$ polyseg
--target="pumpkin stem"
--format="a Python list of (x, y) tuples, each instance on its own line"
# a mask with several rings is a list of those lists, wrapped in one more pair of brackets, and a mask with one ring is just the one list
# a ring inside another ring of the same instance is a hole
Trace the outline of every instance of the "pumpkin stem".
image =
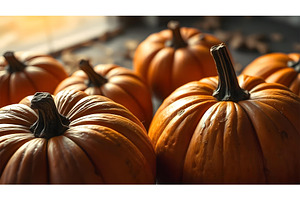
[(3, 56), (6, 60), (9, 66), (8, 69), (9, 73), (20, 72), (18, 71), (23, 71), (26, 66), (26, 65), (21, 62), (15, 57), (14, 52), (10, 51), (8, 51), (4, 53)]
[(250, 95), (248, 91), (241, 88), (240, 87), (229, 55), (225, 44), (223, 43), (218, 45), (213, 46), (210, 50), (215, 62), (217, 68), (219, 80), (217, 89), (214, 91), (213, 95), (217, 100), (222, 101), (230, 101), (237, 102), (243, 100), (249, 99)]
[(300, 73), (300, 58), (297, 62), (291, 61), (288, 62), (288, 66), (294, 68), (295, 71), (299, 73)]
[(89, 77), (89, 81), (88, 85), (91, 86), (99, 87), (108, 82), (108, 80), (106, 78), (95, 72), (93, 68), (90, 64), (88, 60), (86, 60), (82, 59), (79, 64), (80, 69), (84, 71), (88, 76)]
[(38, 118), (36, 122), (30, 127), (31, 132), (33, 133), (35, 137), (42, 138), (50, 139), (52, 137), (58, 136), (63, 134), (69, 127), (68, 126), (70, 122), (68, 119), (60, 114), (59, 113), (57, 109), (53, 98), (51, 94), (46, 92), (36, 92), (33, 97), (31, 101), (31, 108), (33, 109), (37, 109), (38, 111)]
[(175, 21), (170, 21), (167, 26), (171, 30), (173, 34), (172, 41), (168, 41), (167, 46), (172, 47), (176, 49), (186, 47), (187, 45), (188, 44), (184, 41), (180, 32), (180, 26), (179, 22)]

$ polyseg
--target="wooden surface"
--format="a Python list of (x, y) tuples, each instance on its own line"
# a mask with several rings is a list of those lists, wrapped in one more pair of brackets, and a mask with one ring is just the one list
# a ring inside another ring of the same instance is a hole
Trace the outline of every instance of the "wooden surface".
[[(265, 53), (276, 52), (282, 52), (286, 53), (295, 52), (300, 52), (299, 46), (300, 42), (300, 25), (290, 24), (285, 21), (276, 20), (271, 17), (236, 17), (227, 16), (225, 17), (153, 17), (148, 18), (142, 17), (138, 18), (134, 17), (125, 17), (121, 18), (121, 22), (122, 28), (114, 32), (107, 34), (78, 46), (74, 48), (66, 49), (56, 57), (64, 62), (67, 69), (70, 74), (77, 69), (77, 60), (84, 58), (89, 58), (92, 64), (107, 63), (114, 63), (130, 69), (132, 69), (132, 58), (136, 46), (148, 36), (153, 33), (166, 29), (167, 22), (171, 20), (178, 20), (182, 26), (193, 27), (197, 28), (204, 32), (214, 34), (227, 44), (232, 54), (235, 64), (236, 73), (239, 74), (244, 67), (257, 57)], [(258, 36), (266, 46), (263, 50), (244, 48), (243, 44), (239, 44), (237, 33), (242, 37), (242, 43), (247, 38), (251, 40), (251, 36)], [(153, 99), (155, 111), (160, 104), (156, 99)], [(228, 39), (228, 34), (230, 35), (231, 39)], [(284, 19), (288, 20), (289, 16)], [(227, 35), (227, 40), (224, 34)]]
[[(125, 19), (121, 18), (121, 25), (123, 25), (120, 31), (113, 37), (103, 41), (103, 37), (87, 43), (79, 48), (71, 49), (73, 55), (88, 57), (95, 63), (113, 62), (128, 68), (132, 67), (131, 59), (128, 51), (134, 50), (135, 46), (151, 34), (166, 29), (167, 22), (171, 20), (178, 20), (182, 26), (194, 27), (199, 29), (204, 32), (214, 34), (219, 37), (225, 34), (230, 34), (233, 38), (235, 33), (240, 33), (244, 38), (255, 35), (260, 35), (268, 48), (268, 52), (283, 52), (287, 53), (300, 51), (299, 45), (300, 43), (300, 23), (292, 25), (288, 23), (279, 20), (275, 20), (277, 17), (237, 17), (239, 16), (227, 17), (217, 17), (219, 22), (219, 26), (207, 25), (209, 18), (215, 18), (213, 17), (155, 17), (149, 18), (125, 17)], [(236, 49), (229, 43), (233, 41), (223, 41), (227, 42), (236, 64), (241, 65), (237, 73), (246, 65), (254, 59), (264, 53), (256, 50), (251, 50), (243, 48)]]

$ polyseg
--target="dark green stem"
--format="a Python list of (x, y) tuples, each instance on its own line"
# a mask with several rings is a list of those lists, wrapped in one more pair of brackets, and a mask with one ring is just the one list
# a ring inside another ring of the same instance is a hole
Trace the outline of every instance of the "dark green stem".
[(38, 118), (36, 122), (30, 127), (31, 132), (33, 133), (35, 137), (42, 138), (50, 139), (50, 138), (61, 135), (69, 128), (68, 126), (70, 122), (68, 119), (60, 114), (59, 113), (57, 109), (54, 101), (51, 94), (46, 92), (36, 92), (31, 101), (31, 108), (33, 109), (37, 109), (38, 111)]
[(80, 69), (84, 71), (88, 76), (89, 77), (89, 81), (88, 85), (91, 86), (99, 87), (108, 82), (108, 80), (104, 77), (94, 71), (93, 67), (90, 65), (89, 61), (82, 59), (79, 64)]
[(299, 73), (300, 73), (300, 58), (297, 62), (291, 61), (288, 62), (288, 66), (294, 68), (295, 71)]
[(176, 49), (181, 48), (183, 48), (187, 46), (187, 44), (182, 37), (181, 33), (180, 32), (180, 26), (179, 22), (175, 21), (170, 21), (168, 24), (168, 28), (171, 30), (173, 35), (172, 40), (167, 42), (167, 46), (168, 46), (172, 47)]
[(243, 100), (249, 99), (250, 95), (248, 91), (241, 88), (240, 87), (229, 55), (226, 47), (224, 43), (222, 43), (222, 44), (211, 47), (210, 51), (213, 57), (217, 68), (219, 80), (217, 89), (214, 91), (213, 95), (217, 100), (222, 101), (230, 101), (237, 102)]
[(26, 66), (26, 65), (21, 62), (15, 57), (14, 52), (10, 51), (6, 51), (8, 52), (5, 52), (3, 56), (6, 60), (8, 64), (9, 67), (8, 68), (9, 73), (20, 72), (18, 71), (23, 71)]

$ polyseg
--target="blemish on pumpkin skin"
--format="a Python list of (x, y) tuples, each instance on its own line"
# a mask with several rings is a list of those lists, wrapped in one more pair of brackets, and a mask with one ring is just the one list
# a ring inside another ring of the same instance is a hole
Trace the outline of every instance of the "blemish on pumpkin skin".
[(206, 39), (204, 34), (200, 34), (198, 39), (202, 41), (205, 41)]
[(133, 168), (132, 162), (128, 159), (127, 158), (125, 162), (129, 169), (129, 173), (131, 174), (134, 179), (138, 178), (137, 177), (137, 173), (138, 175), (139, 171), (135, 171)]
[(169, 141), (169, 146), (175, 146), (176, 144), (176, 140), (177, 139), (173, 138)]
[(288, 134), (284, 131), (280, 131), (280, 135), (283, 136), (281, 137), (287, 139), (288, 138)]
[(194, 159), (192, 162), (192, 167), (194, 170), (197, 166), (196, 162), (195, 161)]
[(181, 116), (185, 111), (185, 109), (183, 109), (177, 112), (178, 117), (179, 116)]
[(197, 157), (200, 152), (200, 148), (197, 148), (195, 151), (195, 157), (196, 155)]
[(129, 159), (126, 159), (125, 163), (127, 163), (125, 164), (131, 168), (132, 167), (131, 163)]
[(123, 145), (120, 143), (116, 143), (117, 146), (120, 147)]
[(103, 177), (98, 168), (95, 167), (94, 169), (94, 173), (102, 179), (103, 179)]

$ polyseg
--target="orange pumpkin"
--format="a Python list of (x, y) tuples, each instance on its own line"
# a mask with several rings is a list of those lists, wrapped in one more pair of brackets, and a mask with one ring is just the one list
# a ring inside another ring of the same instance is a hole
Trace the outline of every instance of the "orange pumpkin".
[(141, 122), (124, 107), (103, 96), (97, 95), (89, 95), (80, 91), (62, 91), (53, 97), (48, 93), (37, 93), (22, 100), (20, 104), (9, 105), (0, 109), (0, 183), (4, 184), (11, 183), (44, 183), (58, 184), (89, 183), (116, 183), (120, 184), (127, 183), (155, 183), (155, 156), (153, 148), (145, 130)]
[(268, 82), (273, 83), (279, 83), (284, 85), (288, 87), (291, 91), (300, 96), (300, 53), (292, 53), (288, 54), (282, 53), (272, 53), (264, 55), (257, 58), (253, 61), (247, 66), (245, 68), (241, 73), (253, 76), (259, 76), (263, 78)]
[(299, 122), (300, 104), (300, 98), (283, 85), (274, 83), (265, 83), (262, 78), (242, 75), (237, 78), (225, 45), (212, 46), (211, 52), (215, 60), (218, 71), (218, 77), (211, 77), (188, 83), (175, 90), (162, 104), (157, 111), (150, 126), (148, 135), (152, 141), (157, 157), (157, 177), (159, 182), (174, 183), (300, 183), (300, 126)]
[(57, 87), (54, 93), (55, 94), (62, 90), (76, 90), (83, 91), (90, 95), (102, 95), (107, 97), (118, 103), (122, 104), (132, 112), (137, 118), (141, 120), (145, 127), (148, 128), (153, 116), (153, 109), (151, 95), (150, 90), (144, 82), (135, 74), (130, 70), (121, 66), (113, 64), (103, 64), (97, 65), (93, 68), (87, 60), (81, 60), (80, 65), (80, 70), (73, 73), (71, 77), (69, 77), (60, 83)]
[(154, 33), (149, 36), (141, 43), (140, 43), (135, 52), (133, 62), (134, 71), (145, 79), (157, 98), (162, 100), (178, 87), (186, 83), (194, 80), (198, 80), (204, 77), (217, 75), (213, 60), (210, 55), (209, 49), (212, 46), (220, 43), (221, 41), (212, 35), (200, 32), (197, 28), (180, 27), (178, 22), (172, 21), (167, 24), (169, 29), (156, 33)]
[(62, 64), (52, 57), (48, 55), (42, 55), (37, 53), (27, 52), (13, 52), (7, 51), (4, 55), (0, 57), (0, 107), (19, 102), (23, 98), (29, 95), (33, 95), (36, 91), (42, 91), (46, 92), (53, 93), (57, 85), (64, 79), (68, 76), (68, 75), (62, 65)]

